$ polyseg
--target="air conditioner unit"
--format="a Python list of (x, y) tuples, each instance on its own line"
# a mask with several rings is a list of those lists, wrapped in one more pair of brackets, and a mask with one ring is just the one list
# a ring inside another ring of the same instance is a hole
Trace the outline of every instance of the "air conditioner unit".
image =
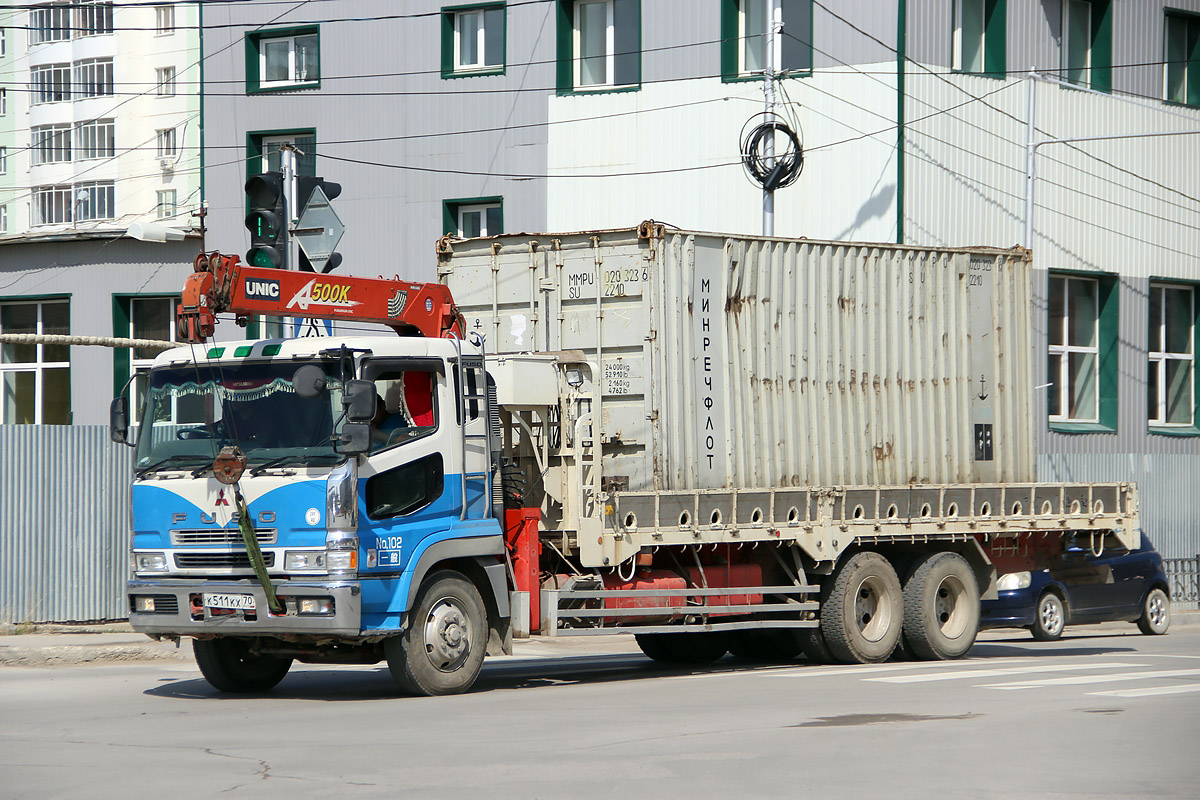
[(160, 160), (160, 167), (164, 172), (168, 172), (173, 171), (174, 165), (174, 161), (168, 158), (164, 158)]

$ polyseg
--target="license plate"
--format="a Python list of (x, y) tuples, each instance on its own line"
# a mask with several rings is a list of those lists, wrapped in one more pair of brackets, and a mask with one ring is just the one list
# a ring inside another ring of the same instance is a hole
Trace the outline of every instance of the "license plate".
[(205, 593), (203, 597), (204, 605), (209, 608), (255, 610), (254, 595), (231, 594)]

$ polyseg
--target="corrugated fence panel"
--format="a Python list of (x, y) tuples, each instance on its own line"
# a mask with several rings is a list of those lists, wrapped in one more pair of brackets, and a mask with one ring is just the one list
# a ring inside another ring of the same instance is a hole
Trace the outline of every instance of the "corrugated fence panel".
[(126, 577), (130, 511), (131, 451), (110, 441), (105, 426), (22, 426), (0, 425), (0, 623), (89, 621), (127, 618), (122, 594)]

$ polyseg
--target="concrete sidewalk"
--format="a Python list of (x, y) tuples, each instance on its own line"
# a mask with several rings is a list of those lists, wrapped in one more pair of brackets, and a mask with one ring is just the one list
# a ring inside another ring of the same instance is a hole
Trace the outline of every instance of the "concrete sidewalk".
[[(24, 626), (0, 626), (0, 666), (63, 666), (156, 660), (192, 662), (191, 639), (185, 637), (178, 646), (170, 641), (156, 642), (143, 634), (134, 632), (127, 622), (69, 625), (63, 624), (39, 625), (27, 632)], [(639, 652), (632, 636), (623, 636), (565, 637), (551, 639), (519, 640), (514, 643), (514, 656), (521, 658), (542, 658)], [(1132, 623), (1112, 622), (1068, 628), (1066, 635), (1138, 633)], [(1174, 611), (1170, 631), (1200, 630), (1200, 611)], [(996, 629), (980, 632), (979, 641), (1011, 638), (1020, 632), (1016, 629)]]

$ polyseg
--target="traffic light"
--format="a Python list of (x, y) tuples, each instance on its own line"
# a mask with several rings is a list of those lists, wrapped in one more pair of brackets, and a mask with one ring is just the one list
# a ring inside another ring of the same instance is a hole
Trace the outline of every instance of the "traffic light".
[(246, 255), (247, 264), (263, 267), (288, 268), (288, 213), (282, 172), (268, 172), (249, 177), (244, 187), (248, 197), (250, 210), (245, 220), (245, 224), (251, 235), (251, 246)]
[[(340, 195), (342, 188), (340, 184), (319, 177), (297, 176), (297, 217), (301, 216), (310, 203), (314, 191), (317, 187), (321, 188), (326, 200), (331, 201)], [(324, 263), (322, 272), (327, 273), (338, 267), (342, 261), (342, 254), (333, 251)], [(302, 248), (299, 252), (299, 259), (298, 270), (303, 271), (315, 272), (315, 269)]]

